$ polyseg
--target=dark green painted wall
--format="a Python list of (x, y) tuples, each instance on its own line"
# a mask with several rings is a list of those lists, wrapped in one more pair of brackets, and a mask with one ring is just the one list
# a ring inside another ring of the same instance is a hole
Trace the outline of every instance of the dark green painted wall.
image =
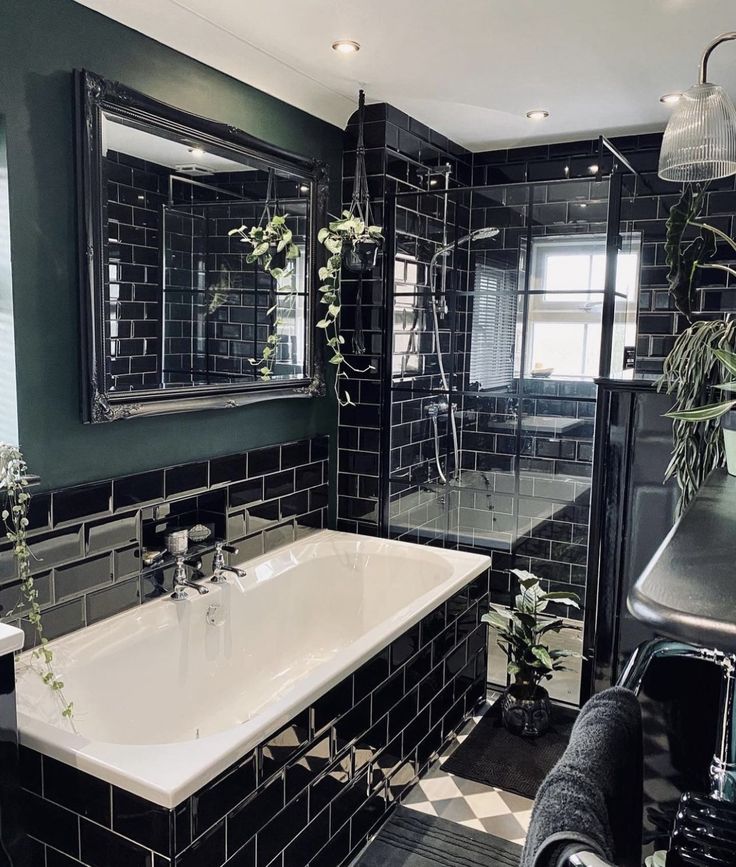
[(83, 67), (189, 111), (232, 124), (273, 144), (327, 161), (332, 175), (331, 189), (338, 195), (342, 137), (340, 129), (243, 84), (69, 0), (2, 0), (0, 16), (0, 114), (4, 115), (7, 131), (12, 269), (15, 320), (20, 439), (31, 470), (41, 475), (44, 489), (241, 450), (321, 432), (334, 433), (336, 413), (330, 398), (285, 400), (231, 410), (194, 413), (92, 426), (80, 422), (79, 302), (73, 149), (72, 70)]

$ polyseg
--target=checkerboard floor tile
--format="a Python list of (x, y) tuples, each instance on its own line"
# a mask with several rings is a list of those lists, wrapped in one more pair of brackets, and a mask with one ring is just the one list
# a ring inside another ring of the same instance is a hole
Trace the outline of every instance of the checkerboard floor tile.
[[(440, 756), (438, 760), (404, 797), (402, 803), (409, 808), (457, 822), (461, 824), (523, 845), (531, 815), (532, 801), (518, 795), (470, 781), (443, 771), (443, 764), (460, 743), (464, 741), (497, 697), (491, 694), (488, 701), (466, 725)], [(665, 726), (659, 710), (654, 702), (643, 697), (642, 704), (644, 739), (644, 830), (645, 854), (664, 847), (682, 789), (682, 783), (671, 762)]]
[(457, 746), (465, 740), (482, 716), (491, 706), (492, 701), (488, 701), (466, 725), (441, 755), (438, 760), (408, 793), (402, 801), (405, 807), (453, 821), (476, 830), (488, 832), (496, 836), (523, 845), (531, 814), (532, 801), (515, 794), (464, 779), (443, 771), (442, 766)]

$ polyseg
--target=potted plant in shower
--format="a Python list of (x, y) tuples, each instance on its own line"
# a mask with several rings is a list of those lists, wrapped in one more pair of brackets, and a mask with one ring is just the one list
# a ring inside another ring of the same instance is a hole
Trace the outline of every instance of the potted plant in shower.
[(546, 592), (542, 589), (540, 577), (523, 570), (511, 570), (519, 580), (519, 592), (515, 598), (514, 607), (508, 611), (492, 610), (481, 618), (498, 633), (498, 644), (508, 658), (507, 672), (514, 680), (507, 688), (501, 701), (502, 721), (509, 731), (531, 738), (542, 736), (549, 728), (551, 712), (549, 693), (540, 683), (553, 677), (554, 672), (566, 670), (565, 659), (581, 656), (573, 651), (551, 648), (545, 641), (545, 636), (573, 627), (566, 625), (563, 618), (544, 614), (550, 602), (579, 609), (579, 596), (568, 591)]

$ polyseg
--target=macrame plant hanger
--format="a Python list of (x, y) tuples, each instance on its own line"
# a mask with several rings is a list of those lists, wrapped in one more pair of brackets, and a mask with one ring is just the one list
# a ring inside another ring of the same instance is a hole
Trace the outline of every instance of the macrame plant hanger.
[[(365, 106), (365, 95), (363, 89), (359, 91), (358, 114), (358, 133), (355, 172), (352, 198), (349, 211), (351, 217), (358, 217), (367, 226), (373, 223), (365, 159), (364, 128)], [(347, 265), (348, 269), (357, 271), (358, 277), (355, 302), (355, 319), (352, 340), (352, 349), (355, 354), (362, 355), (366, 352), (363, 317), (363, 273), (374, 268), (375, 260), (368, 265)]]

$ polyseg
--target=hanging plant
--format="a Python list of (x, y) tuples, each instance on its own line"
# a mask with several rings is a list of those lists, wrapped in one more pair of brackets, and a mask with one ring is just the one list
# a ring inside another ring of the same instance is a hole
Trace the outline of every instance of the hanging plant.
[(324, 315), (317, 323), (317, 328), (324, 332), (326, 344), (332, 355), (328, 362), (336, 367), (335, 383), (334, 388), (336, 397), (340, 406), (355, 406), (354, 402), (346, 388), (341, 387), (343, 380), (348, 378), (348, 374), (343, 370), (343, 366), (356, 373), (365, 373), (373, 369), (372, 364), (362, 368), (356, 368), (345, 359), (343, 352), (345, 341), (340, 332), (339, 320), (341, 309), (341, 274), (344, 250), (354, 238), (365, 237), (381, 237), (381, 228), (377, 226), (367, 226), (358, 218), (345, 211), (340, 219), (332, 222), (318, 232), (318, 241), (324, 245), (329, 254), (326, 265), (319, 269), (321, 301), (326, 307)]
[(355, 172), (352, 196), (350, 205), (342, 217), (358, 221), (352, 226), (353, 231), (344, 238), (342, 253), (344, 266), (350, 271), (360, 273), (371, 271), (376, 265), (377, 255), (383, 244), (381, 228), (374, 225), (366, 170), (364, 135), (365, 109), (365, 92), (360, 89), (358, 104), (358, 129)]
[[(663, 373), (657, 384), (657, 389), (675, 397), (675, 404), (668, 415), (673, 419), (673, 444), (672, 457), (665, 474), (666, 479), (675, 478), (680, 490), (678, 514), (682, 513), (713, 469), (723, 464), (724, 454), (719, 417), (703, 410), (711, 400), (722, 371), (724, 352), (732, 351), (736, 343), (736, 321), (730, 318), (713, 320), (698, 320), (694, 311), (699, 280), (704, 269), (722, 270), (736, 278), (736, 269), (728, 265), (711, 261), (717, 252), (717, 241), (723, 241), (736, 253), (736, 242), (724, 232), (702, 220), (700, 216), (705, 200), (705, 185), (683, 185), (680, 198), (670, 211), (665, 245), (666, 261), (670, 268), (668, 276), (670, 292), (677, 308), (690, 322), (689, 327), (678, 336), (663, 365)], [(693, 240), (686, 241), (682, 239), (688, 228), (698, 229), (700, 234)]]
[(657, 384), (657, 390), (674, 396), (675, 402), (669, 416), (673, 418), (673, 446), (672, 455), (664, 479), (675, 478), (680, 490), (678, 514), (682, 513), (713, 469), (723, 464), (724, 453), (718, 416), (707, 414), (697, 417), (710, 400), (714, 389), (721, 376), (721, 353), (732, 349), (736, 344), (736, 320), (697, 321), (678, 336), (672, 350), (665, 360), (662, 375)]
[(300, 249), (293, 239), (293, 233), (287, 224), (288, 215), (282, 213), (276, 192), (275, 171), (270, 169), (265, 206), (258, 225), (250, 228), (244, 225), (229, 231), (230, 236), (239, 236), (242, 242), (250, 245), (251, 249), (245, 258), (248, 264), (256, 263), (274, 279), (272, 302), (265, 314), (271, 318), (271, 329), (264, 344), (260, 358), (249, 358), (249, 363), (258, 369), (258, 374), (263, 381), (270, 381), (278, 355), (278, 349), (282, 336), (278, 330), (294, 310), (296, 302), (296, 286), (293, 279), (294, 263), (300, 256)]
[(57, 675), (53, 666), (54, 656), (44, 635), (39, 602), (30, 565), (32, 555), (27, 542), (28, 512), (31, 497), (28, 491), (27, 467), (19, 448), (0, 442), (0, 492), (4, 493), (6, 501), (1, 516), (5, 526), (6, 538), (12, 543), (17, 577), (20, 583), (21, 598), (11, 614), (17, 611), (30, 622), (34, 629), (38, 644), (31, 657), (41, 665), (38, 671), (43, 681), (57, 697), (61, 705), (61, 716), (70, 720), (73, 714), (73, 704), (67, 700), (64, 694), (64, 683)]
[(329, 255), (325, 266), (319, 270), (321, 302), (326, 305), (326, 312), (316, 325), (325, 333), (326, 344), (332, 355), (328, 361), (336, 367), (335, 392), (340, 407), (355, 405), (349, 393), (341, 381), (348, 378), (343, 366), (356, 373), (365, 373), (373, 369), (372, 365), (358, 369), (345, 360), (343, 351), (345, 341), (340, 333), (339, 322), (341, 307), (341, 281), (342, 267), (359, 275), (354, 302), (354, 325), (352, 339), (352, 350), (355, 355), (363, 355), (366, 351), (363, 330), (363, 307), (362, 302), (363, 274), (375, 268), (378, 253), (384, 244), (383, 228), (373, 223), (365, 160), (364, 129), (365, 99), (364, 90), (359, 91), (358, 132), (355, 173), (351, 204), (338, 219), (331, 222), (318, 232), (318, 241), (325, 246)]
[[(666, 225), (665, 260), (670, 269), (668, 275), (669, 289), (676, 307), (687, 319), (691, 325), (695, 320), (694, 309), (702, 271), (708, 269), (723, 270), (736, 277), (736, 271), (728, 266), (711, 262), (717, 251), (717, 239), (724, 241), (736, 251), (736, 242), (725, 233), (699, 218), (705, 201), (706, 185), (685, 184), (679, 200), (670, 210)], [(699, 235), (690, 241), (684, 241), (683, 236), (688, 228), (699, 228)]]

